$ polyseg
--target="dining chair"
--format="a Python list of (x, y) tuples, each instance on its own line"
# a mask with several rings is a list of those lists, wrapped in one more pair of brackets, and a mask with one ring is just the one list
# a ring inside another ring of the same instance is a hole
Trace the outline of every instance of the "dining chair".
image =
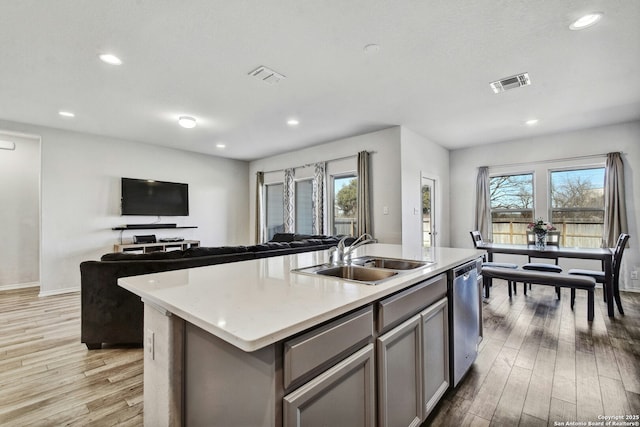
[[(618, 238), (616, 245), (614, 249), (612, 265), (612, 278), (611, 282), (613, 287), (613, 293), (616, 304), (620, 313), (624, 315), (619, 290), (619, 284), (620, 266), (624, 250), (631, 235), (625, 233), (621, 233)], [(577, 269), (570, 269), (567, 274), (590, 276), (594, 278), (596, 282), (604, 285), (606, 279), (604, 271)], [(571, 294), (572, 302), (575, 297), (575, 291), (572, 290)], [(606, 289), (603, 288), (603, 292), (606, 302)]]
[[(493, 267), (504, 268), (517, 269), (518, 265), (513, 263), (491, 262), (486, 261), (485, 255), (483, 259), (482, 267)], [(475, 248), (479, 250), (478, 245), (484, 243), (481, 234), (478, 230), (475, 230), (470, 232), (473, 242)], [(516, 283), (513, 281), (508, 281), (508, 285), (510, 289), (512, 288), (514, 293), (516, 293)], [(489, 296), (488, 295), (488, 289), (485, 289), (485, 295)], [(488, 280), (489, 286), (491, 286), (491, 279)]]
[[(555, 259), (555, 264), (535, 262), (532, 262), (532, 258), (541, 258), (539, 257), (529, 255), (528, 262), (521, 267), (526, 270), (561, 273), (563, 270), (558, 264), (558, 257), (544, 257), (544, 259)], [(559, 246), (561, 232), (555, 231), (549, 231), (547, 234), (547, 245), (552, 246)], [(527, 234), (527, 245), (533, 245), (536, 243), (536, 237), (535, 233), (528, 231)], [(559, 300), (561, 288), (560, 287), (556, 287), (556, 291)], [(525, 296), (527, 291), (527, 282), (524, 285), (524, 290)], [(531, 289), (531, 284), (529, 283), (529, 289)]]

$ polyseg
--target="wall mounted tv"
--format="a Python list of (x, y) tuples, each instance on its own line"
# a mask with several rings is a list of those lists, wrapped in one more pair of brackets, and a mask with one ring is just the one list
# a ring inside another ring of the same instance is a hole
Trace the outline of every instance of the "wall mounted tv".
[(125, 178), (121, 178), (121, 185), (122, 192), (121, 205), (122, 215), (174, 216), (189, 216), (188, 184), (139, 179)]

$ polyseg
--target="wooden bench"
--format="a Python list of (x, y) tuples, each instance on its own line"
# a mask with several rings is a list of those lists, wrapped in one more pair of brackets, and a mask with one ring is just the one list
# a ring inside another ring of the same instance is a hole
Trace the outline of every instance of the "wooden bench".
[[(588, 321), (592, 321), (594, 316), (594, 294), (596, 281), (593, 277), (572, 275), (563, 273), (557, 273), (518, 269), (512, 269), (488, 267), (483, 267), (482, 271), (483, 281), (485, 288), (485, 294), (489, 295), (487, 289), (492, 278), (504, 279), (504, 280), (568, 288), (572, 289), (571, 304), (573, 310), (575, 299), (575, 289), (587, 290), (588, 300)], [(509, 297), (513, 296), (509, 285)]]

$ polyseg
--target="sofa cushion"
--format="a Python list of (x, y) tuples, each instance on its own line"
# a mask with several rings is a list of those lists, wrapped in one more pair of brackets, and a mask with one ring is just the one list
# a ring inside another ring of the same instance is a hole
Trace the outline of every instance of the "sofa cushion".
[(248, 250), (254, 252), (260, 252), (273, 250), (277, 250), (286, 249), (290, 248), (290, 243), (284, 242), (265, 242), (267, 243), (258, 244), (248, 247)]
[(294, 240), (294, 233), (276, 233), (269, 242), (290, 242)]
[(245, 246), (223, 246), (219, 247), (193, 247), (188, 249), (184, 251), (183, 257), (187, 258), (196, 257), (230, 254), (241, 253), (247, 252), (248, 248)]
[(313, 239), (321, 239), (326, 238), (331, 236), (322, 235), (314, 234), (294, 234), (293, 240), (297, 241)]
[(158, 251), (147, 253), (139, 254), (123, 252), (111, 253), (106, 254), (101, 257), (101, 261), (114, 261), (137, 260), (159, 260), (178, 259), (183, 256), (183, 251), (179, 250), (173, 251)]

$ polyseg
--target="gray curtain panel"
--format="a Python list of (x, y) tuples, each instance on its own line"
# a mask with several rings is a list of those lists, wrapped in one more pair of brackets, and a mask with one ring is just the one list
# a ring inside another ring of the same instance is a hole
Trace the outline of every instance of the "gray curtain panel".
[(313, 193), (312, 197), (313, 211), (312, 225), (314, 234), (324, 234), (324, 212), (325, 184), (325, 162), (321, 162), (314, 165)]
[(358, 183), (357, 194), (357, 216), (358, 234), (368, 233), (372, 234), (371, 214), (370, 205), (370, 186), (369, 181), (370, 177), (369, 158), (369, 153), (366, 151), (362, 151), (358, 153), (357, 166)]
[(489, 242), (492, 241), (492, 231), (490, 226), (491, 222), (490, 199), (489, 167), (484, 166), (483, 167), (479, 167), (476, 185), (476, 200), (475, 223), (475, 230), (479, 230), (484, 240)]
[(621, 153), (616, 152), (607, 154), (605, 174), (604, 193), (605, 201), (603, 247), (614, 247), (620, 234), (623, 233), (628, 233), (628, 228), (625, 196), (624, 173), (624, 168)]
[(255, 220), (255, 236), (256, 244), (262, 243), (264, 240), (264, 229), (263, 225), (264, 209), (263, 203), (264, 185), (264, 172), (256, 172), (256, 197), (255, 201), (256, 205)]
[(293, 168), (289, 168), (284, 170), (284, 233), (295, 233), (295, 184), (294, 180), (295, 172)]

